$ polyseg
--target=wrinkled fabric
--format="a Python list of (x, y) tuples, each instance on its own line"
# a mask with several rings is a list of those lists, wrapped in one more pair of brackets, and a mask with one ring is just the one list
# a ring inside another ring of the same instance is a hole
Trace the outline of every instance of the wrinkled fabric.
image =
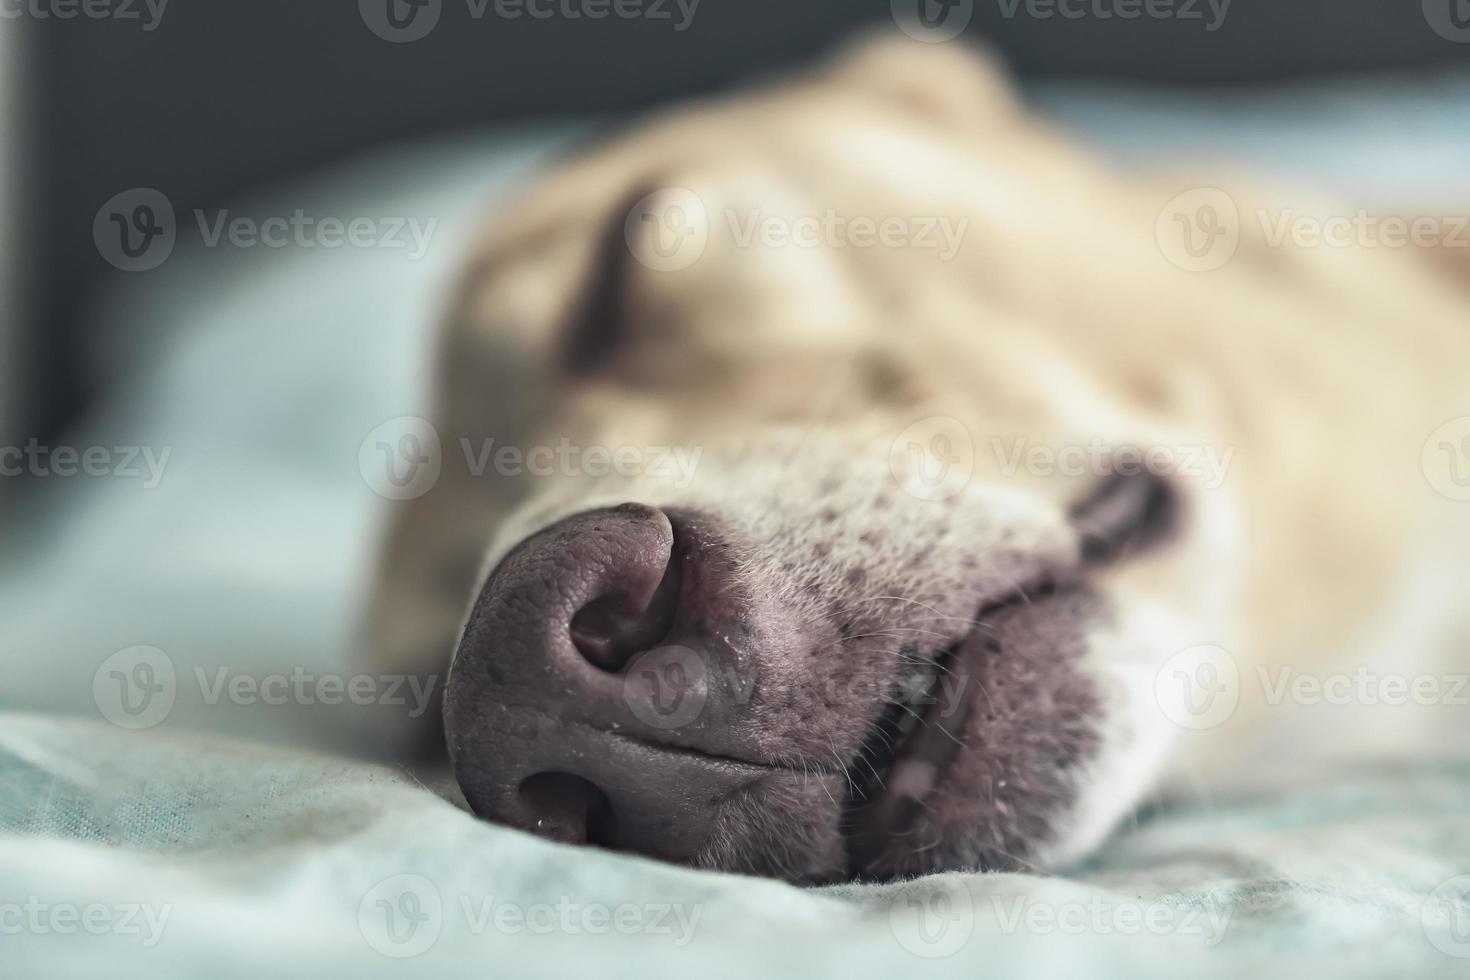
[(372, 977), (405, 967), (444, 977), (599, 975), (633, 977), (687, 969), (687, 975), (744, 977), (816, 964), (832, 976), (898, 975), (920, 967), (951, 976), (1202, 975), (1464, 976), (1470, 961), (1470, 876), (1454, 881), (1470, 864), (1470, 766), (1420, 763), (1349, 768), (1256, 796), (1175, 805), (1146, 814), (1091, 862), (1064, 875), (952, 874), (888, 885), (803, 889), (771, 881), (693, 871), (594, 849), (568, 847), (481, 822), (401, 770), (237, 740), (159, 731), (120, 734), (105, 723), (15, 714), (0, 717), (0, 945), (16, 976), (225, 977)]

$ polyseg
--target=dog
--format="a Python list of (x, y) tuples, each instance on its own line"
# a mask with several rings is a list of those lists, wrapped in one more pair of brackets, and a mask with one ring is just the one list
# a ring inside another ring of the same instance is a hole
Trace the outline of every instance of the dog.
[[(1282, 718), (1262, 672), (1358, 664), (1375, 630), (1401, 630), (1400, 668), (1428, 670), (1453, 630), (1468, 508), (1430, 465), (1470, 465), (1456, 427), (1470, 412), (1470, 306), (1463, 287), (1420, 253), (1355, 246), (1313, 248), (1242, 217), (1222, 232), (1221, 211), (1250, 215), (1251, 186), (1120, 174), (1082, 153), (1025, 109), (990, 55), (954, 46), (869, 38), (804, 73), (661, 115), (582, 151), (532, 182), (473, 250), (440, 337), (434, 431), (450, 449), (432, 490), (394, 506), (365, 628), (379, 670), (445, 677), (442, 741), (468, 805), (483, 818), (562, 841), (609, 847), (699, 867), (818, 883), (966, 869), (1061, 869), (1093, 852), (1132, 811), (1180, 782), (1247, 764)], [(1224, 234), (1226, 260), (1205, 254)]]

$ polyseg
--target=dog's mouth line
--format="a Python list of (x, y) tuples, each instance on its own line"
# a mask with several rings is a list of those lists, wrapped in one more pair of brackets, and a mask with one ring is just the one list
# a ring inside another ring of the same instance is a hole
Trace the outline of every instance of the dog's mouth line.
[(981, 685), (971, 672), (971, 657), (960, 654), (975, 643), (989, 645), (985, 637), (986, 620), (1005, 609), (1058, 591), (1057, 577), (1044, 574), (1031, 587), (1017, 589), (1002, 599), (986, 602), (974, 618), (972, 629), (895, 682), (894, 690), (869, 728), (861, 747), (846, 773), (849, 791), (840, 816), (841, 830), (847, 845), (849, 874), (860, 879), (894, 843), (912, 835), (919, 815), (928, 808), (927, 799), (941, 786), (953, 761), (966, 744), (970, 715)]
[(929, 724), (928, 712), (937, 702), (943, 676), (948, 673), (959, 644), (954, 642), (896, 684), (879, 714), (870, 725), (859, 752), (847, 770), (849, 793), (845, 817), (856, 819), (885, 792), (887, 780), (898, 761), (904, 754), (916, 732)]

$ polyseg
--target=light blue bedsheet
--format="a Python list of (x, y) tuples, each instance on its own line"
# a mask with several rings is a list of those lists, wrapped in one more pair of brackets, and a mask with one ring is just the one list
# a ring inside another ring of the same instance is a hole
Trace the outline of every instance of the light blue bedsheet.
[[(1430, 759), (1287, 776), (1257, 790), (1145, 813), (1092, 863), (1061, 877), (952, 875), (901, 885), (814, 890), (679, 869), (608, 853), (564, 848), (478, 822), (402, 771), (348, 759), (364, 745), (357, 711), (218, 696), (220, 682), (355, 673), (348, 636), (384, 506), (358, 472), (359, 443), (382, 420), (425, 411), (426, 338), (470, 221), (579, 126), (501, 133), (374, 158), (238, 206), (236, 213), (436, 218), (426, 255), (403, 249), (203, 249), (193, 215), (180, 215), (180, 249), (161, 269), (132, 276), (96, 310), (99, 360), (129, 377), (74, 439), (75, 445), (169, 449), (161, 481), (119, 476), (42, 481), (0, 566), (0, 813), (0, 977), (371, 977), (408, 963), (424, 976), (701, 975), (901, 975), (927, 964), (953, 976), (1218, 975), (1317, 973), (1339, 976), (1470, 976), (1470, 838), (1470, 769)], [(1121, 160), (1229, 153), (1265, 170), (1314, 177), (1361, 201), (1470, 206), (1470, 79), (1449, 77), (1399, 86), (1300, 90), (1285, 98), (1196, 99), (1044, 89), (1037, 101)], [(174, 677), (167, 715), (142, 731), (118, 727), (108, 672), (146, 662)]]
[[(944, 976), (1203, 976), (1464, 977), (1470, 950), (1470, 879), (1453, 880), (1470, 862), (1470, 768), (1425, 765), (1341, 771), (1288, 782), (1277, 791), (1146, 815), (1093, 863), (1066, 876), (944, 875), (896, 885), (805, 890), (767, 881), (692, 871), (601, 851), (571, 848), (482, 824), (396, 770), (248, 743), (167, 734), (126, 740), (101, 723), (15, 715), (0, 726), (0, 951), (0, 966), (27, 964), (15, 977), (373, 977), (409, 965), (419, 977), (628, 976), (908, 975), (922, 968)], [(53, 914), (95, 905), (96, 935)], [(12, 933), (6, 922), (41, 923)]]

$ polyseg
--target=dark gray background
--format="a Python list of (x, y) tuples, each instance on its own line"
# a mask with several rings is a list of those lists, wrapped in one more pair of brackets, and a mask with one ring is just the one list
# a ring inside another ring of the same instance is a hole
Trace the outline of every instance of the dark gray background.
[[(34, 376), (30, 426), (44, 437), (73, 419), (105, 380), (89, 370), (82, 315), (112, 271), (92, 246), (91, 223), (99, 206), (118, 191), (141, 185), (163, 190), (179, 211), (216, 206), (241, 190), (376, 144), (504, 120), (559, 114), (617, 113), (732, 84), (747, 76), (805, 59), (866, 23), (893, 28), (888, 0), (702, 0), (688, 29), (677, 33), (670, 20), (502, 19), (493, 12), (472, 20), (466, 0), (444, 0), (439, 24), (427, 37), (409, 44), (389, 44), (367, 30), (355, 0), (172, 0), (155, 30), (146, 33), (138, 20), (37, 20), (27, 26), (32, 119), (28, 195), (33, 247), (9, 260), (27, 264)], [(999, 0), (975, 0), (974, 18), (962, 38), (987, 39), (1024, 75), (1132, 79), (1191, 85), (1235, 85), (1325, 74), (1465, 62), (1470, 45), (1452, 43), (1431, 30), (1419, 0), (1235, 0), (1221, 28), (1208, 33), (1199, 19), (1118, 19), (1005, 16)]]

